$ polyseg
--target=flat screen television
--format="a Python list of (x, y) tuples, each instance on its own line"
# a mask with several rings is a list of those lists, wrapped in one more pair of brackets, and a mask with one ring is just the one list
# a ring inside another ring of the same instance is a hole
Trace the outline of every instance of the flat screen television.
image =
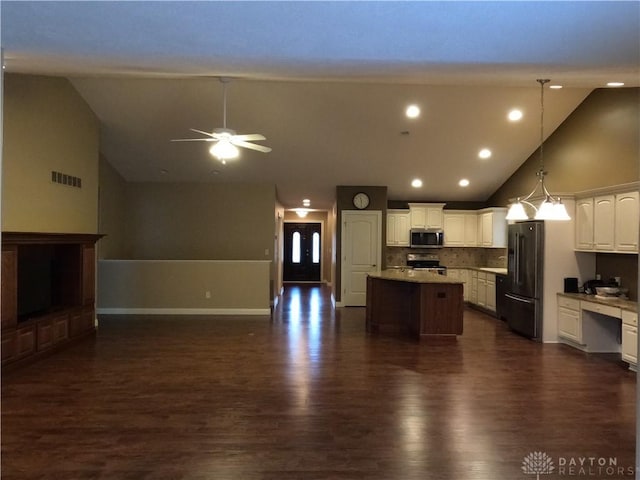
[(39, 245), (19, 250), (18, 259), (18, 319), (23, 319), (46, 312), (52, 307), (52, 293), (54, 250), (51, 245)]

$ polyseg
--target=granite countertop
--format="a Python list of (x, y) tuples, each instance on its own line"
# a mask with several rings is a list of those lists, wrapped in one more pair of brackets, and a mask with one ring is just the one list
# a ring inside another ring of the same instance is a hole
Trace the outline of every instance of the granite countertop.
[(450, 266), (449, 269), (463, 269), (480, 271), (492, 273), (502, 275), (507, 275), (507, 268), (496, 267), (492, 267), (460, 266)]
[(582, 293), (566, 293), (558, 292), (558, 295), (582, 301), (586, 301), (614, 307), (619, 308), (637, 313), (638, 311), (638, 303), (635, 301), (619, 299), (613, 299), (607, 300), (598, 298), (594, 295), (589, 295)]
[(402, 269), (389, 269), (378, 272), (380, 273), (369, 274), (370, 277), (388, 280), (409, 282), (414, 283), (435, 283), (458, 284), (462, 284), (462, 282), (443, 275), (422, 270)]

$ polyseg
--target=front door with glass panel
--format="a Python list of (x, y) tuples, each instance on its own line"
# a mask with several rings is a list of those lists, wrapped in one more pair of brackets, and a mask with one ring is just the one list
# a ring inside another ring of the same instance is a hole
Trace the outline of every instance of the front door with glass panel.
[(321, 279), (321, 223), (284, 223), (284, 257), (283, 280), (289, 282), (319, 282)]

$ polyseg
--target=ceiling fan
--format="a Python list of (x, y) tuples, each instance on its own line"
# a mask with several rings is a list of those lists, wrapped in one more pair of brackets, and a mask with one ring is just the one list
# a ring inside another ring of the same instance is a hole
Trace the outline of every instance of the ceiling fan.
[(223, 127), (214, 129), (211, 133), (193, 128), (189, 128), (193, 132), (205, 135), (204, 138), (173, 139), (172, 142), (187, 142), (196, 141), (215, 142), (208, 151), (225, 165), (227, 159), (228, 160), (239, 157), (239, 151), (238, 147), (259, 151), (265, 153), (269, 153), (272, 149), (266, 146), (252, 143), (250, 141), (256, 141), (267, 140), (262, 134), (248, 134), (238, 135), (234, 130), (227, 128), (226, 118), (227, 106), (227, 85), (230, 79), (224, 78), (220, 78), (223, 88)]

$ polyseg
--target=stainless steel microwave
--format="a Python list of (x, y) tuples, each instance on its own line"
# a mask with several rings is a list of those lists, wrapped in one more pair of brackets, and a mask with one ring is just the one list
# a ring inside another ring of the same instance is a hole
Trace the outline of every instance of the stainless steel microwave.
[(444, 238), (444, 233), (442, 229), (411, 229), (410, 234), (410, 244), (411, 248), (438, 248), (443, 246)]

